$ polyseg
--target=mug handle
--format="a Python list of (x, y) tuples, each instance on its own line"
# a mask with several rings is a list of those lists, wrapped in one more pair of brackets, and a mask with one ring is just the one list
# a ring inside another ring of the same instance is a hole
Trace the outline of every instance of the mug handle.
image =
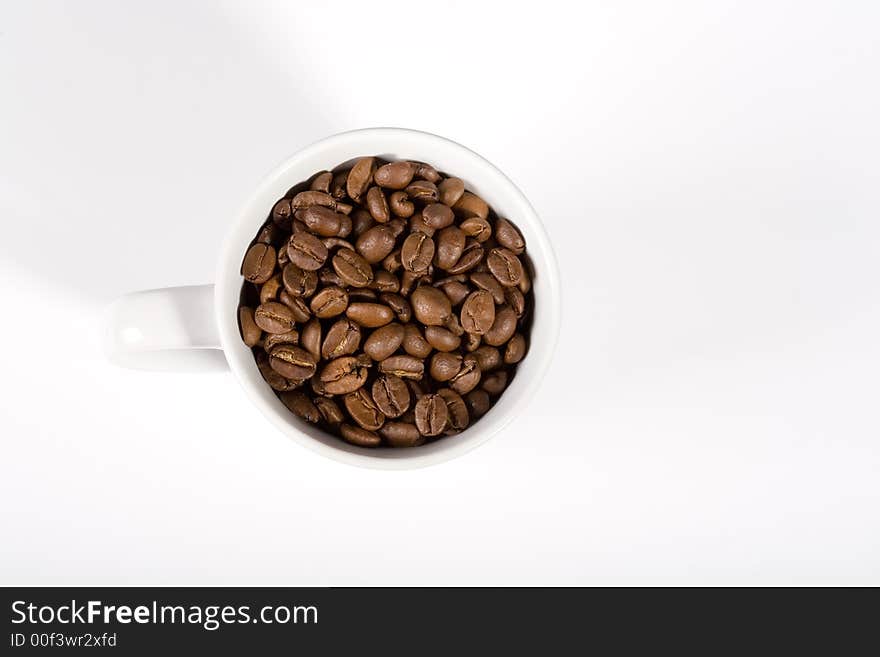
[(158, 371), (209, 371), (227, 368), (214, 318), (214, 285), (196, 285), (140, 291), (123, 296), (112, 303), (107, 309), (104, 324), (104, 347), (109, 359), (119, 366), (136, 369)]

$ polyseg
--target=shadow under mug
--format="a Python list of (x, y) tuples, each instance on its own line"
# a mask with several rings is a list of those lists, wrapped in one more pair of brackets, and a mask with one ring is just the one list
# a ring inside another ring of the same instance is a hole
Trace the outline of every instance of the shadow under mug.
[[(547, 233), (535, 211), (517, 186), (490, 162), (460, 144), (429, 133), (399, 128), (371, 128), (333, 135), (299, 151), (269, 174), (232, 224), (220, 252), (214, 284), (143, 291), (123, 296), (109, 307), (105, 324), (105, 347), (110, 359), (121, 366), (150, 370), (177, 371), (230, 368), (249, 398), (277, 428), (299, 443), (337, 461), (367, 467), (393, 469), (421, 467), (454, 458), (487, 441), (515, 418), (534, 396), (552, 359), (561, 323), (561, 300), (558, 267)], [(386, 159), (420, 160), (463, 179), (468, 188), (486, 200), (496, 213), (513, 221), (523, 234), (533, 269), (534, 304), (528, 355), (518, 364), (516, 376), (488, 413), (462, 433), (414, 448), (364, 448), (351, 445), (290, 413), (261, 376), (252, 353), (240, 338), (237, 313), (242, 283), (240, 268), (242, 257), (273, 206), (291, 187), (318, 172), (365, 155), (376, 155)]]

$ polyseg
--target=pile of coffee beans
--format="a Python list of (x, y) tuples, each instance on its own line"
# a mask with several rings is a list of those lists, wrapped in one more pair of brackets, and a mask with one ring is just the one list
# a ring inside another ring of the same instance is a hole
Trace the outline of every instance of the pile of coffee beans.
[(333, 171), (323, 171), (293, 188), (277, 202), (244, 256), (241, 271), (244, 278), (239, 316), (242, 339), (251, 348), (263, 377), (293, 413), (358, 446), (410, 447), (460, 432), (486, 413), (512, 380), (516, 366), (526, 354), (531, 291), (531, 278), (522, 235), (513, 223), (499, 216), (459, 178), (444, 175), (425, 163), (364, 157)]

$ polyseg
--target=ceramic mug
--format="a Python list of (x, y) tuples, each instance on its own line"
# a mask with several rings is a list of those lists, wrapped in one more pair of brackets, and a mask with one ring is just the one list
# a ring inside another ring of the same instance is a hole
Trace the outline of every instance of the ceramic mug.
[[(331, 136), (301, 150), (273, 171), (265, 180), (233, 221), (219, 255), (214, 284), (160, 289), (134, 293), (117, 300), (107, 311), (105, 342), (109, 358), (120, 365), (144, 369), (207, 369), (228, 365), (249, 398), (276, 427), (297, 442), (328, 457), (359, 466), (394, 469), (421, 467), (454, 458), (487, 441), (515, 418), (535, 394), (552, 359), (562, 318), (558, 267), (551, 244), (535, 210), (515, 184), (490, 162), (462, 145), (436, 135), (407, 129), (378, 128), (352, 131)], [(462, 432), (416, 448), (364, 448), (351, 445), (290, 413), (263, 379), (250, 349), (240, 339), (237, 315), (242, 279), (240, 272), (241, 259), (278, 198), (282, 197), (291, 187), (316, 173), (365, 155), (423, 161), (463, 179), (468, 189), (482, 197), (497, 213), (513, 221), (523, 234), (533, 269), (534, 306), (528, 354), (518, 366), (515, 378), (488, 413)]]

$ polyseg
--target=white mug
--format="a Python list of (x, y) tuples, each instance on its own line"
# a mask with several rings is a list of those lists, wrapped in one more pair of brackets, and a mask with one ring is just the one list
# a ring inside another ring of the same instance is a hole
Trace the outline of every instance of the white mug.
[[(219, 255), (214, 284), (160, 289), (130, 294), (116, 301), (108, 311), (105, 341), (109, 358), (120, 365), (145, 369), (213, 369), (226, 362), (250, 399), (273, 424), (295, 441), (326, 456), (349, 464), (377, 468), (397, 469), (421, 467), (454, 458), (487, 441), (513, 420), (534, 396), (551, 361), (561, 323), (561, 300), (558, 268), (551, 244), (536, 212), (516, 185), (491, 163), (460, 144), (429, 133), (397, 128), (373, 128), (341, 133), (322, 140), (296, 153), (269, 175), (233, 221)], [(534, 272), (533, 283), (534, 304), (528, 353), (518, 366), (514, 379), (488, 413), (462, 432), (416, 448), (365, 448), (351, 445), (290, 413), (263, 379), (250, 349), (240, 340), (237, 313), (242, 282), (240, 267), (244, 254), (278, 198), (317, 171), (330, 169), (364, 155), (423, 161), (463, 179), (467, 187), (483, 198), (501, 216), (511, 219), (523, 234)]]

